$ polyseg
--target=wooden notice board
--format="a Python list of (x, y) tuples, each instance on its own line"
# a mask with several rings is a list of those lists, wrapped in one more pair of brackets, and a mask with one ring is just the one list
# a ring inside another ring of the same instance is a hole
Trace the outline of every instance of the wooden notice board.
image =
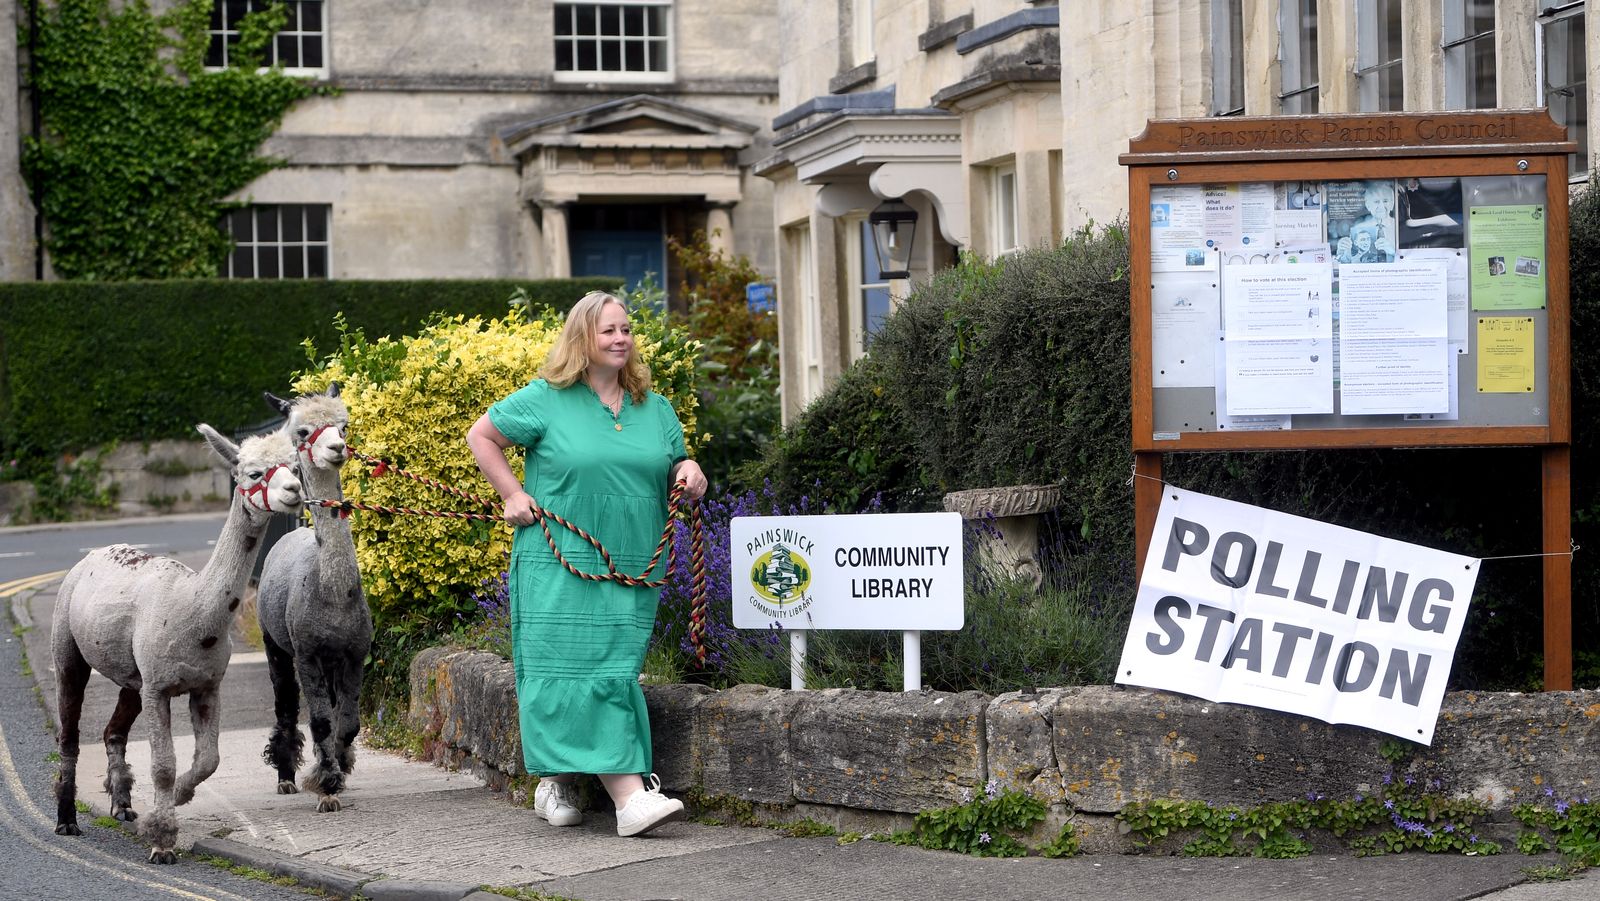
[(1538, 446), (1542, 456), (1545, 689), (1571, 689), (1571, 623), (1568, 156), (1576, 147), (1545, 110), (1495, 110), (1338, 116), (1238, 117), (1151, 121), (1120, 159), (1129, 170), (1132, 295), (1132, 441), (1136, 471), (1135, 492), (1139, 566), (1143, 562), (1159, 505), (1163, 453), (1401, 447)]

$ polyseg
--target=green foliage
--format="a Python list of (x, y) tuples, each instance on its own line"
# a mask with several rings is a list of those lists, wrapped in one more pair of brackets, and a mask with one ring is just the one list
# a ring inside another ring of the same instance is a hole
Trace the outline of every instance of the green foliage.
[(1543, 835), (1536, 831), (1522, 831), (1516, 839), (1516, 848), (1520, 853), (1530, 856), (1546, 853), (1550, 850), (1550, 845)]
[(1055, 839), (1048, 843), (1039, 847), (1038, 851), (1041, 857), (1056, 859), (1076, 857), (1081, 849), (1081, 839), (1077, 836), (1074, 824), (1070, 821), (1063, 824)]
[(808, 818), (804, 818), (795, 822), (777, 826), (777, 830), (791, 837), (798, 837), (837, 836), (838, 832), (834, 827)]
[(225, 433), (269, 417), (260, 392), (285, 390), (293, 374), (307, 364), (302, 338), (326, 348), (342, 340), (338, 322), (375, 336), (411, 334), (434, 312), (490, 317), (505, 314), (507, 296), (520, 287), (534, 306), (564, 310), (590, 289), (617, 289), (615, 278), (532, 281), (248, 281), (192, 280), (116, 283), (0, 283), (0, 459), (17, 458), (30, 475), (54, 464), (54, 456), (117, 441), (193, 438), (196, 422), (207, 422)]
[(207, 277), (215, 275), (230, 246), (217, 224), (229, 197), (281, 162), (256, 155), (293, 103), (322, 89), (276, 70), (256, 71), (265, 47), (287, 18), (281, 4), (247, 16), (240, 25), (241, 41), (235, 51), (244, 64), (221, 71), (205, 71), (211, 0), (188, 0), (157, 16), (146, 0), (58, 0), (41, 6), (37, 35), (37, 94), (44, 130), (42, 141), (25, 140), (24, 167), (39, 180), (52, 264), (64, 278), (110, 280)]
[[(1557, 800), (1553, 792), (1547, 791), (1546, 797), (1541, 804), (1519, 804), (1513, 810), (1513, 815), (1525, 826), (1538, 832), (1532, 833), (1539, 842), (1529, 839), (1527, 843), (1530, 847), (1548, 848), (1543, 839), (1546, 834), (1553, 839), (1554, 848), (1562, 854), (1570, 864), (1583, 867), (1600, 867), (1600, 804), (1586, 798), (1575, 800)], [(1518, 837), (1519, 851), (1524, 847), (1524, 838)]]
[(680, 290), (688, 305), (687, 330), (704, 345), (699, 366), (703, 386), (701, 427), (711, 436), (697, 458), (712, 484), (734, 492), (751, 486), (738, 476), (743, 464), (758, 458), (781, 424), (780, 415), (777, 324), (774, 313), (751, 311), (745, 293), (746, 286), (764, 278), (745, 256), (729, 257), (712, 248), (704, 232), (697, 232), (688, 244), (669, 237), (668, 244), (686, 275)]
[(1046, 809), (1043, 803), (1029, 795), (1010, 789), (996, 791), (990, 782), (989, 790), (967, 802), (951, 807), (918, 812), (911, 829), (892, 836), (893, 843), (937, 850), (949, 850), (981, 857), (1025, 857), (1030, 849), (1015, 835), (1027, 830), (1045, 817)]
[(1493, 854), (1500, 850), (1496, 843), (1480, 840), (1471, 828), (1487, 811), (1486, 805), (1471, 799), (1457, 799), (1417, 789), (1404, 781), (1378, 796), (1338, 800), (1313, 792), (1304, 800), (1268, 803), (1247, 808), (1233, 806), (1215, 807), (1204, 802), (1158, 799), (1128, 804), (1116, 816), (1145, 844), (1171, 839), (1186, 839), (1182, 852), (1187, 856), (1218, 857), (1251, 855), (1274, 859), (1304, 857), (1312, 851), (1304, 832), (1314, 828), (1346, 841), (1359, 856), (1415, 850), (1432, 853)]
[(102, 489), (98, 483), (106, 450), (102, 449), (92, 456), (82, 457), (67, 456), (56, 465), (50, 465), (48, 461), (32, 461), (32, 482), (36, 493), (20, 521), (35, 522), (52, 522), (70, 519), (84, 511), (107, 511), (114, 506), (119, 495), (119, 486), (114, 483)]
[(1121, 225), (1095, 232), (1080, 230), (1059, 248), (1030, 250), (991, 264), (969, 258), (925, 283), (884, 324), (871, 353), (883, 362), (888, 397), (902, 410), (928, 481), (940, 492), (987, 486), (1060, 482), (1073, 486), (1073, 518), (1093, 535), (1133, 547), (1126, 479), (1130, 440), (1128, 244)]
[(941, 498), (926, 487), (908, 424), (909, 418), (889, 394), (887, 368), (871, 356), (846, 371), (838, 381), (773, 441), (745, 478), (748, 484), (767, 483), (784, 504), (796, 504), (806, 496), (816, 510), (851, 513), (864, 509), (877, 497), (892, 511), (935, 510)]

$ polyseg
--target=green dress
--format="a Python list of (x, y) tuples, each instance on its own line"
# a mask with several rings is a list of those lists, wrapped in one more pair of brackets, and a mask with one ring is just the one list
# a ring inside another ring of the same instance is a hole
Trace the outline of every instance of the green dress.
[[(529, 774), (591, 773), (604, 774), (648, 773), (653, 769), (648, 715), (638, 678), (657, 614), (659, 590), (582, 580), (558, 564), (538, 524), (516, 529), (508, 576), (511, 600), (511, 631), (524, 762)], [(614, 415), (582, 380), (562, 390), (537, 379), (488, 409), (489, 419), (506, 438), (526, 448), (525, 489), (535, 502), (593, 534), (603, 545), (620, 571), (640, 576), (658, 544), (667, 516), (668, 477), (672, 466), (686, 456), (681, 424), (667, 399), (653, 392), (639, 405), (625, 395), (620, 414)], [(589, 542), (552, 522), (552, 532), (563, 555), (581, 571), (603, 574), (606, 566)], [(664, 557), (650, 577), (661, 578), (667, 566)]]

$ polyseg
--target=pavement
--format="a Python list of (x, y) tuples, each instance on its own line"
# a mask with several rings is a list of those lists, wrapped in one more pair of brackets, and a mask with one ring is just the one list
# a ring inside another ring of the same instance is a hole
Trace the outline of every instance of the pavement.
[[(471, 776), (363, 746), (339, 812), (318, 814), (312, 794), (277, 795), (275, 777), (259, 757), (272, 717), (265, 657), (236, 639), (232, 663), (224, 683), (220, 768), (180, 812), (180, 847), (283, 875), (337, 897), (490, 901), (484, 887), (523, 887), (543, 900), (642, 901), (657, 899), (808, 901), (812, 899), (1191, 899), (1197, 901), (1354, 901), (1399, 898), (1422, 901), (1486, 898), (1496, 901), (1593, 901), (1600, 896), (1600, 878), (1589, 874), (1567, 882), (1529, 883), (1526, 868), (1555, 858), (1528, 858), (1513, 851), (1482, 857), (1411, 854), (1362, 859), (1325, 853), (1289, 861), (1109, 855), (1088, 855), (1066, 860), (983, 859), (867, 841), (841, 845), (834, 837), (792, 838), (764, 828), (674, 823), (642, 838), (619, 839), (610, 813), (590, 811), (580, 827), (554, 828)], [(56, 707), (48, 640), (56, 583), (23, 588), (10, 596), (10, 616), (21, 629), (31, 666), (52, 719)], [(92, 818), (109, 812), (99, 785), (105, 762), (103, 747), (94, 741), (115, 704), (115, 687), (96, 673), (86, 698), (79, 775)], [(136, 775), (135, 810), (149, 811), (149, 744), (138, 724), (127, 753)], [(177, 703), (173, 719), (181, 768), (193, 752), (185, 704)], [(204, 563), (205, 552), (179, 557), (195, 568)]]

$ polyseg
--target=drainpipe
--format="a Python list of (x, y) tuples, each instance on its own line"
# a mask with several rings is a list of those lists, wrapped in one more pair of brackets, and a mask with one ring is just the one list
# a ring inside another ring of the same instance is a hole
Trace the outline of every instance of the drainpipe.
[[(42, 122), (38, 81), (38, 0), (29, 0), (29, 38), (28, 42), (31, 133), (36, 145), (42, 140)], [(37, 281), (44, 281), (44, 223), (42, 211), (43, 190), (38, 169), (36, 166), (30, 176), (30, 187), (34, 203), (35, 275)]]

